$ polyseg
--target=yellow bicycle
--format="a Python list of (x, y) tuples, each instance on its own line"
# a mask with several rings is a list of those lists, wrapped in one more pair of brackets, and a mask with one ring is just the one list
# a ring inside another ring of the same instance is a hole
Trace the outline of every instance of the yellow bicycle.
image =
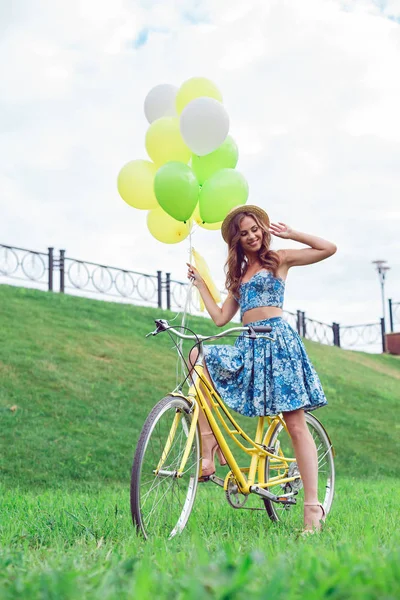
[[(270, 325), (234, 327), (212, 336), (191, 335), (185, 334), (170, 326), (166, 320), (155, 320), (157, 328), (147, 335), (157, 335), (164, 332), (182, 339), (195, 341), (199, 349), (199, 355), (190, 377), (189, 390), (184, 395), (181, 385), (155, 405), (145, 422), (137, 444), (132, 467), (130, 498), (132, 518), (137, 531), (147, 538), (151, 536), (162, 536), (170, 539), (183, 530), (189, 518), (195, 498), (201, 469), (201, 439), (198, 421), (199, 410), (203, 410), (219, 445), (227, 461), (229, 470), (224, 479), (214, 475), (210, 476), (210, 481), (224, 488), (226, 499), (233, 508), (244, 508), (250, 493), (259, 496), (270, 519), (276, 521), (289, 519), (293, 516), (302, 492), (302, 483), (290, 438), (282, 415), (258, 418), (254, 439), (242, 429), (223, 402), (218, 393), (204, 376), (204, 342), (221, 338), (225, 336), (243, 334), (255, 339), (272, 331)], [(318, 478), (319, 500), (328, 514), (332, 505), (335, 484), (334, 449), (325, 428), (313, 415), (306, 413), (307, 424), (316, 444), (318, 455)], [(250, 457), (250, 465), (243, 467), (239, 465), (225, 436)]]

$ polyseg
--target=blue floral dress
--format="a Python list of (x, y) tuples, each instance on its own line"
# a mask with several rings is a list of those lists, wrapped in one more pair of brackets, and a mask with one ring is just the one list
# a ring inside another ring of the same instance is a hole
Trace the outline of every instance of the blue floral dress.
[[(300, 337), (281, 316), (270, 319), (252, 322), (251, 325), (269, 325), (273, 328), (269, 335), (273, 340), (262, 338), (251, 340), (244, 333), (237, 338), (234, 345), (205, 345), (204, 349), (207, 368), (216, 389), (227, 406), (245, 416), (273, 416), (282, 412), (300, 409), (310, 411), (327, 404), (320, 380), (310, 360)], [(264, 306), (283, 306), (285, 282), (268, 271), (262, 270), (240, 286), (238, 301), (241, 309), (241, 317), (249, 309)]]

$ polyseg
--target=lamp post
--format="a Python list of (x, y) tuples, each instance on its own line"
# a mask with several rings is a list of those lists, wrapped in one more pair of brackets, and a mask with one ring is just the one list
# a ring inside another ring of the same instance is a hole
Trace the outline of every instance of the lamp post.
[(385, 264), (388, 262), (385, 260), (376, 260), (371, 262), (376, 265), (376, 269), (378, 273), (381, 287), (382, 309), (382, 316), (385, 323), (385, 295), (384, 288), (386, 276), (387, 271), (391, 268)]

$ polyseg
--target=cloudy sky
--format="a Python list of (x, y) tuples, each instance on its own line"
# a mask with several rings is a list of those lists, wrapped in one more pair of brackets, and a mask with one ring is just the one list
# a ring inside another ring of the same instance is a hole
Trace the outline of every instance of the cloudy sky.
[[(156, 241), (147, 230), (145, 212), (128, 207), (118, 196), (115, 177), (128, 160), (145, 157), (144, 138), (148, 125), (142, 109), (146, 92), (159, 83), (179, 84), (193, 76), (207, 76), (220, 87), (240, 154), (238, 167), (250, 184), (250, 201), (266, 208), (272, 219), (287, 222), (294, 228), (324, 237), (338, 244), (337, 255), (322, 264), (295, 269), (289, 275), (286, 306), (288, 310), (302, 309), (315, 319), (346, 324), (373, 322), (381, 316), (380, 287), (371, 260), (386, 259), (391, 266), (386, 285), (387, 296), (400, 301), (400, 0), (139, 0), (16, 0), (0, 3), (0, 243), (36, 249), (65, 248), (68, 256), (145, 272), (170, 271), (175, 279), (185, 280), (188, 243), (167, 246)], [(192, 242), (209, 263), (215, 280), (222, 286), (225, 248), (219, 233), (198, 230)], [(277, 239), (275, 247), (288, 245)]]

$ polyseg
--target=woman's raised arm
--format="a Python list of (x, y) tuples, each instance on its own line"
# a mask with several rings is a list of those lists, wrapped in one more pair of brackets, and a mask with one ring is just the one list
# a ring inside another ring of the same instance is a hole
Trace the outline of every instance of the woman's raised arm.
[(285, 239), (290, 239), (308, 245), (310, 248), (298, 249), (289, 249), (281, 250), (279, 254), (283, 255), (284, 261), (288, 267), (307, 265), (321, 261), (333, 255), (337, 249), (336, 245), (328, 241), (313, 235), (297, 231), (285, 224), (280, 223), (271, 223), (269, 228), (272, 235)]

